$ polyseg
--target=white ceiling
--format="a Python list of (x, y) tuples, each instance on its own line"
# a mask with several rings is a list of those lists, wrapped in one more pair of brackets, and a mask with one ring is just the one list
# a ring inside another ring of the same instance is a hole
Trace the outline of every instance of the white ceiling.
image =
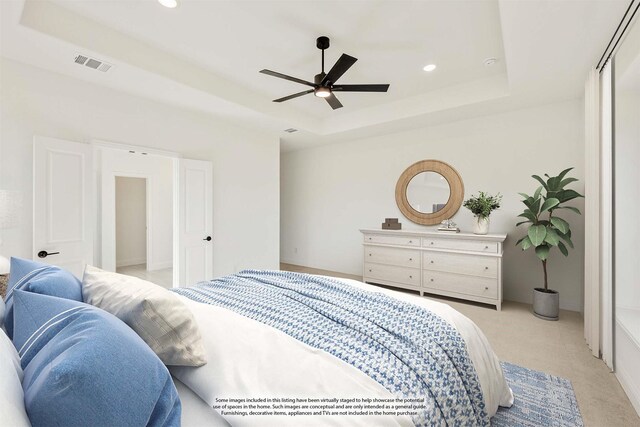
[[(421, 125), (437, 120), (456, 120), (488, 112), (580, 97), (588, 69), (595, 64), (628, 4), (628, 0), (571, 1), (547, 0), (397, 1), (223, 1), (181, 0), (177, 9), (166, 9), (153, 0), (64, 0), (42, 1), (2, 0), (1, 54), (5, 57), (159, 101), (210, 113), (241, 124), (272, 131), (295, 127), (302, 131), (282, 137), (284, 150)], [(333, 111), (324, 100), (309, 95), (277, 105), (270, 100), (306, 89), (302, 86), (257, 73), (264, 67), (310, 81), (320, 70), (320, 52), (315, 46), (316, 36), (329, 35), (333, 45), (326, 52), (326, 70), (344, 52), (359, 59), (339, 82), (343, 83), (391, 83), (389, 93), (339, 93), (344, 108)], [(116, 65), (109, 73), (100, 73), (72, 63), (76, 53), (89, 54)], [(430, 62), (439, 66), (432, 74), (421, 69)], [(499, 60), (492, 68), (482, 64), (490, 56)]]

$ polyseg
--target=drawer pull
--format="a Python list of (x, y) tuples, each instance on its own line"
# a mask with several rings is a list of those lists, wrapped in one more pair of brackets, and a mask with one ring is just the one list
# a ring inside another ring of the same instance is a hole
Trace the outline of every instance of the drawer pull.
[(414, 259), (410, 258), (409, 257), (409, 261), (412, 261)]
[(412, 275), (411, 275), (408, 277), (412, 279)]
[(489, 249), (489, 246), (485, 246), (485, 249)]
[(372, 256), (371, 252), (370, 254), (369, 252), (369, 256)]
[(486, 286), (485, 289), (486, 290), (490, 289)]
[(485, 270), (488, 270), (490, 268), (487, 266), (485, 266)]
[(434, 244), (433, 240), (431, 243), (430, 241), (430, 245), (434, 245)]
[(434, 280), (435, 279), (431, 278), (430, 281), (433, 282)]
[(372, 269), (369, 269), (369, 272), (372, 272)]
[(412, 240), (409, 240), (409, 243), (412, 243)]
[(435, 261), (431, 260), (430, 263), (433, 264), (434, 262)]
[(372, 240), (372, 238), (370, 237), (367, 239)]

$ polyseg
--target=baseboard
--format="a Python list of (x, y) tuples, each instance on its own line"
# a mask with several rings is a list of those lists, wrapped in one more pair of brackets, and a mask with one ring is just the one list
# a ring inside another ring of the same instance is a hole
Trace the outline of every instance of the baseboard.
[(312, 275), (313, 274), (321, 274), (350, 279), (360, 281), (362, 281), (362, 275), (360, 274), (347, 273), (331, 270), (320, 268), (302, 265), (298, 263), (293, 262), (281, 261), (279, 265), (286, 264), (290, 265), (294, 267), (299, 267), (304, 269), (313, 271)]
[(637, 369), (637, 361), (640, 360), (640, 349), (635, 343), (633, 339), (628, 335), (626, 330), (623, 325), (616, 321), (616, 339), (618, 349), (615, 364), (615, 375), (637, 413), (640, 417), (640, 373)]
[(135, 265), (146, 264), (147, 261), (146, 258), (136, 258), (138, 259), (133, 259), (117, 260), (116, 262), (116, 266), (117, 268), (121, 267), (125, 267)]
[(281, 258), (279, 261), (279, 264), (285, 264), (296, 265), (300, 265), (299, 262), (296, 262), (294, 261)]

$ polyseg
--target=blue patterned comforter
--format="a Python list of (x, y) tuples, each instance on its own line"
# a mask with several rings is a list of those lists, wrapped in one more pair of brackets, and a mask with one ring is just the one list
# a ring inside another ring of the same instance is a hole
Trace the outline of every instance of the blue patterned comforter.
[(412, 419), (416, 426), (489, 426), (489, 420), (477, 374), (469, 357), (464, 340), (455, 328), (435, 314), (424, 308), (392, 298), (383, 294), (361, 290), (335, 279), (290, 272), (246, 270), (238, 274), (227, 276), (189, 288), (174, 289), (177, 293), (193, 300), (223, 307), (242, 315), (271, 326), (311, 346), (325, 351), (354, 366), (382, 385), (395, 396), (401, 398), (425, 398), (426, 409)]

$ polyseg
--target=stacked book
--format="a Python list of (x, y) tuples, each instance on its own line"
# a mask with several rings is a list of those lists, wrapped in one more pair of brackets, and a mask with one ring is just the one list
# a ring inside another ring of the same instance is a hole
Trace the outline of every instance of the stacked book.
[(382, 229), (385, 230), (400, 230), (401, 228), (401, 223), (398, 222), (398, 218), (385, 218), (385, 222), (383, 223), (382, 224)]

